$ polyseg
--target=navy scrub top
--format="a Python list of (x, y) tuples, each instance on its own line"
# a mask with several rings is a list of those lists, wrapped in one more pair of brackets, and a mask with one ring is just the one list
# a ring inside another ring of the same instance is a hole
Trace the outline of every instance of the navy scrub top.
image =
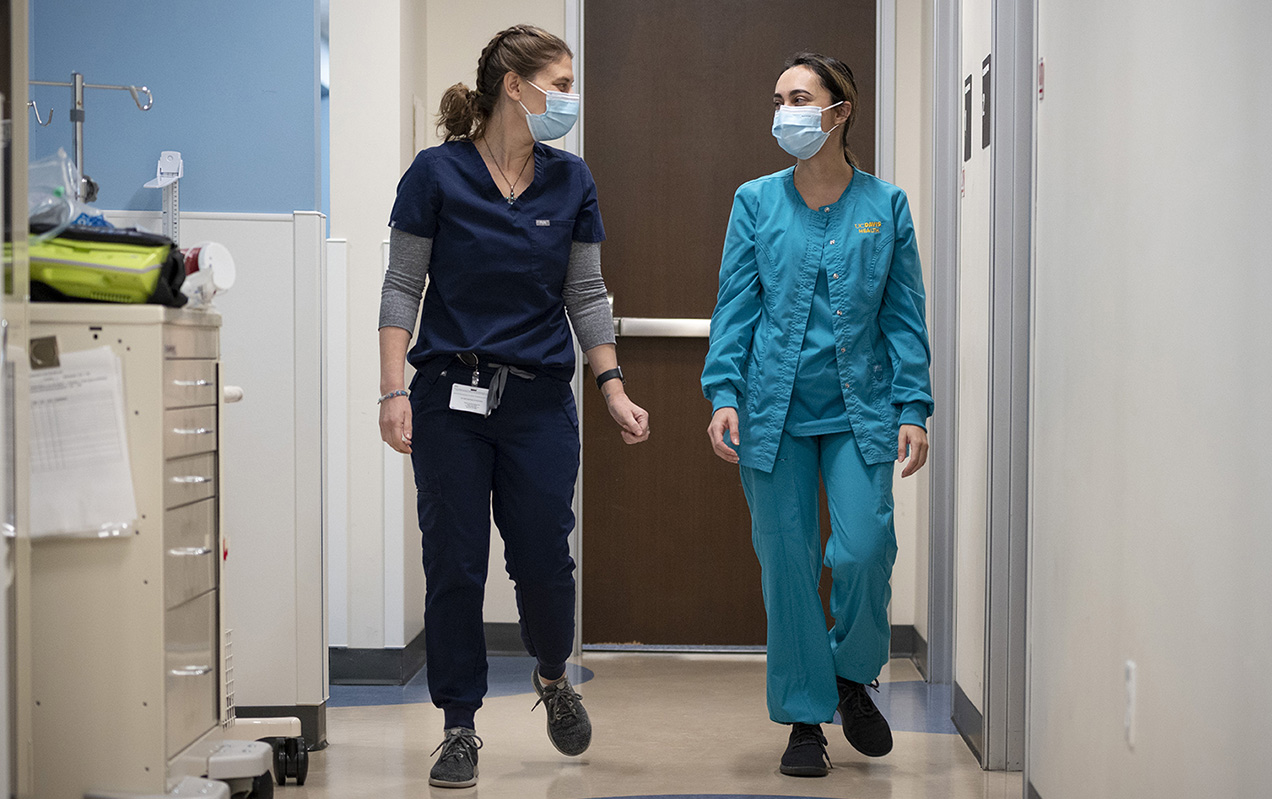
[(432, 359), (470, 352), (494, 362), (529, 368), (569, 380), (574, 370), (574, 347), (562, 296), (572, 242), (597, 243), (605, 238), (594, 182), (588, 166), (578, 156), (538, 143), (534, 145), (534, 179), (511, 205), (494, 181), (472, 141), (453, 141), (420, 152), (399, 183), (389, 226), (433, 241), (419, 334), (407, 360), (418, 370)]

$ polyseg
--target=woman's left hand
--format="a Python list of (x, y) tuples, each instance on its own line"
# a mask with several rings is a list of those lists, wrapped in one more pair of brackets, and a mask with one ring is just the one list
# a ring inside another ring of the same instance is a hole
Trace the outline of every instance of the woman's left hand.
[(626, 443), (633, 444), (647, 440), (650, 434), (648, 412), (636, 405), (629, 399), (624, 391), (620, 390), (606, 396), (606, 403), (611, 415), (621, 428), (621, 436)]
[(901, 477), (907, 477), (918, 471), (926, 463), (929, 447), (927, 433), (925, 429), (920, 426), (907, 424), (900, 427), (897, 460), (904, 461), (908, 451), (909, 459), (904, 468)]

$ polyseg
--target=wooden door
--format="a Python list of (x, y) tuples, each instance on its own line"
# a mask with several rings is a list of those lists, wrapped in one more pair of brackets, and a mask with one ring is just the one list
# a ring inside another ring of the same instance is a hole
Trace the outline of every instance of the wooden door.
[[(793, 164), (771, 136), (772, 90), (787, 56), (804, 49), (834, 55), (852, 67), (860, 95), (850, 143), (866, 171), (874, 171), (875, 3), (871, 0), (739, 0), (712, 2), (673, 0), (607, 0), (585, 4), (583, 153), (596, 179), (608, 239), (602, 250), (603, 271), (620, 321), (619, 355), (633, 400), (651, 412), (651, 440), (634, 448), (622, 444), (599, 396), (584, 392), (582, 635), (583, 643), (749, 645), (765, 643), (765, 623), (758, 564), (751, 545), (750, 522), (737, 468), (714, 458), (704, 433), (712, 412), (698, 385), (707, 346), (705, 327), (715, 304), (721, 250), (734, 191), (743, 182)], [(679, 325), (678, 335), (661, 335), (666, 319), (699, 320)]]

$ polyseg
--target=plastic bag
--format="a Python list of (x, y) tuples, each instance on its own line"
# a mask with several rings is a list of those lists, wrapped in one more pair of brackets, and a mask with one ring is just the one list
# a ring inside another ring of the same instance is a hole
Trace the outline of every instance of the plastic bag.
[(55, 155), (32, 162), (28, 169), (28, 217), (32, 223), (53, 226), (35, 240), (44, 241), (55, 237), (71, 225), (114, 228), (97, 209), (76, 199), (81, 176), (64, 149), (60, 148)]

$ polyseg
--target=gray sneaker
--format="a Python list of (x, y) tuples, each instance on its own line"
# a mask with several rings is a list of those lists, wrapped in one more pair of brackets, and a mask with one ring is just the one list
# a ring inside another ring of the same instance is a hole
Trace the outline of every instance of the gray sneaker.
[(445, 730), (445, 740), (430, 754), (435, 754), (440, 750), (441, 754), (430, 772), (429, 785), (448, 788), (466, 788), (476, 784), (478, 773), (477, 762), (478, 758), (477, 751), (484, 744), (473, 729), (457, 727)]
[(588, 715), (581, 702), (581, 696), (575, 691), (566, 677), (545, 687), (541, 681), (536, 667), (532, 673), (532, 683), (539, 698), (532, 710), (543, 704), (547, 710), (547, 730), (550, 741), (563, 755), (574, 756), (582, 754), (590, 746), (592, 727)]

